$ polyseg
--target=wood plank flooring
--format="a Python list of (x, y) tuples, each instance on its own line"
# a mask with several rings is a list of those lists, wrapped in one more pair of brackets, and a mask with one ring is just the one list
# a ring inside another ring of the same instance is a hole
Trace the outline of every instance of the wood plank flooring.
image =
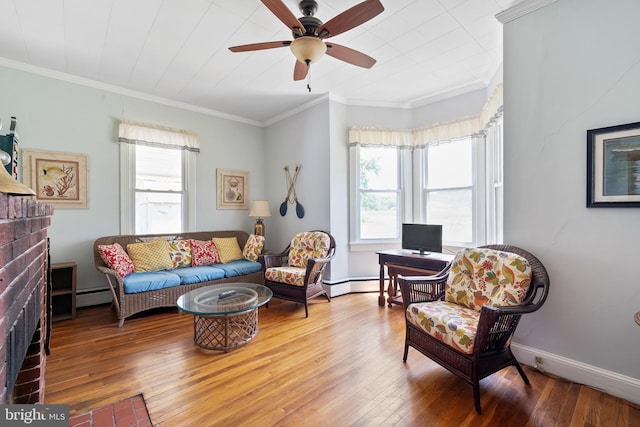
[(475, 415), (471, 386), (411, 348), (407, 363), (403, 363), (404, 323), (401, 307), (383, 308), (377, 305), (377, 293), (339, 296), (330, 303), (319, 297), (310, 303), (310, 317), (305, 320), (303, 307), (294, 303), (276, 300), (259, 310), (259, 333), (244, 347), (225, 353), (200, 349), (193, 344), (193, 317), (170, 309), (139, 315), (126, 321), (123, 328), (118, 328), (115, 315), (109, 306), (80, 309), (76, 319), (52, 324), (51, 355), (47, 358), (45, 403), (70, 405), (72, 416), (142, 393), (154, 425), (163, 427), (186, 426), (569, 426), (640, 426), (640, 410), (637, 406), (587, 387), (552, 378), (525, 366), (531, 385), (525, 386), (514, 368), (508, 368), (481, 381), (482, 416)]

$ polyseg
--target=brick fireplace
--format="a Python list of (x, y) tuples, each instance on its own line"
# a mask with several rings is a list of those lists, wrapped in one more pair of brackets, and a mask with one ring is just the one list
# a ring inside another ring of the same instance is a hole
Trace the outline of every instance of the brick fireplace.
[(7, 403), (27, 404), (44, 403), (44, 384), (46, 360), (45, 343), (48, 336), (46, 295), (48, 262), (47, 228), (50, 224), (53, 208), (49, 205), (21, 197), (0, 193), (0, 404)]

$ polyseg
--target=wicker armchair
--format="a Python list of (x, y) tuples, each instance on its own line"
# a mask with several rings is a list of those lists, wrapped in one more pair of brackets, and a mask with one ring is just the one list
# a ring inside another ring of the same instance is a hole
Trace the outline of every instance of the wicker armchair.
[[(414, 348), (472, 385), (476, 412), (481, 414), (479, 381), (484, 378), (508, 366), (515, 366), (526, 385), (530, 382), (510, 349), (511, 340), (522, 314), (534, 312), (542, 306), (548, 295), (549, 279), (546, 269), (537, 258), (525, 250), (509, 245), (488, 245), (480, 248), (461, 251), (444, 270), (434, 276), (408, 277), (399, 276), (405, 311), (406, 333), (403, 361), (407, 360), (409, 346)], [(493, 264), (498, 270), (495, 277), (490, 263), (499, 259), (500, 264)], [(503, 262), (500, 257), (513, 256), (509, 262)], [(515, 288), (503, 283), (516, 281)], [(464, 286), (469, 287), (469, 294), (464, 290)]]
[(334, 239), (329, 233), (322, 231), (311, 231), (296, 234), (286, 249), (277, 255), (261, 255), (260, 260), (264, 277), (264, 284), (272, 290), (274, 298), (303, 303), (305, 308), (305, 317), (308, 317), (308, 300), (315, 297), (324, 295), (330, 303), (330, 298), (323, 285), (323, 277), (325, 270), (334, 256), (336, 244)]

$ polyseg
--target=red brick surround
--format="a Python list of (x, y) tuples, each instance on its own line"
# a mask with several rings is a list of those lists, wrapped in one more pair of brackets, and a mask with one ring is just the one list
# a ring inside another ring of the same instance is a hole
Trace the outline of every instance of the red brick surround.
[(53, 211), (53, 206), (21, 197), (0, 193), (0, 403), (44, 403), (44, 375), (46, 363), (46, 357), (44, 349), (46, 317), (47, 233)]

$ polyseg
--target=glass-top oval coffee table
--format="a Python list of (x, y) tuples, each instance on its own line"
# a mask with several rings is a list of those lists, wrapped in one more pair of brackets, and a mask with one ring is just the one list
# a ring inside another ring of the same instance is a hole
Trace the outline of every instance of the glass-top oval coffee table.
[(206, 349), (221, 350), (225, 352), (249, 342), (258, 333), (258, 308), (268, 302), (272, 297), (272, 290), (262, 285), (247, 283), (231, 283), (227, 284), (207, 286), (190, 291), (179, 297), (177, 305), (180, 310), (194, 315), (194, 342), (199, 346)]

